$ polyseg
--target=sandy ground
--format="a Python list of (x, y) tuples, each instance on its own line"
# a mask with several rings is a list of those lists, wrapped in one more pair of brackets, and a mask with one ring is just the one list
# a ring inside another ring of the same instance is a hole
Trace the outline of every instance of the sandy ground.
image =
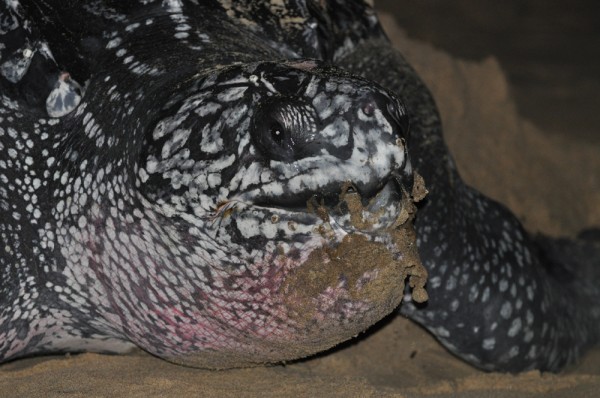
[[(140, 352), (124, 356), (109, 356), (92, 354), (26, 359), (0, 366), (0, 396), (41, 396), (90, 397), (113, 396), (149, 397), (160, 396), (237, 396), (307, 396), (484, 397), (590, 397), (595, 396), (600, 388), (600, 349), (593, 350), (581, 363), (558, 375), (531, 372), (519, 375), (511, 375), (481, 372), (457, 360), (440, 347), (431, 336), (407, 320), (398, 317), (387, 319), (363, 335), (358, 340), (312, 359), (280, 366), (224, 371), (206, 371), (173, 365)], [(458, 60), (425, 44), (409, 40), (389, 17), (384, 16), (387, 32), (421, 74), (433, 92), (443, 117), (447, 139), (464, 178), (487, 194), (507, 204), (524, 222), (530, 231), (542, 231), (554, 235), (572, 235), (585, 226), (600, 225), (600, 155), (600, 147), (568, 139), (567, 135), (542, 134), (535, 126), (519, 117), (505, 77), (496, 59), (490, 58), (478, 63)]]

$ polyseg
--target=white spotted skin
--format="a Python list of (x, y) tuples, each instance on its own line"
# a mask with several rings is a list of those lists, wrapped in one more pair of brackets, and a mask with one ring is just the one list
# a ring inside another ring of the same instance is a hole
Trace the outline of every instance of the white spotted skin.
[[(596, 274), (586, 274), (568, 262), (585, 258), (578, 252), (569, 257), (531, 238), (505, 208), (463, 184), (442, 138), (440, 121), (428, 91), (402, 57), (386, 42), (373, 10), (361, 2), (298, 2), (141, 0), (107, 6), (102, 0), (69, 4), (56, 0), (40, 2), (4, 2), (0, 9), (0, 362), (38, 353), (90, 351), (122, 353), (135, 345), (165, 359), (197, 366), (226, 367), (292, 359), (288, 343), (305, 344), (304, 356), (316, 351), (315, 341), (342, 329), (329, 346), (359, 333), (373, 322), (374, 304), (353, 298), (343, 277), (309, 299), (312, 317), (298, 317), (298, 303), (291, 299), (285, 281), (305, 266), (312, 254), (341, 243), (350, 234), (384, 244), (395, 256), (401, 256), (388, 233), (402, 212), (401, 190), (410, 191), (413, 170), (424, 177), (430, 194), (419, 208), (415, 226), (421, 257), (430, 274), (427, 305), (417, 306), (408, 291), (400, 312), (428, 328), (449, 350), (470, 363), (487, 370), (520, 371), (530, 369), (557, 370), (574, 361), (597, 340), (600, 315)], [(378, 215), (367, 228), (354, 225), (348, 210), (338, 205), (340, 192), (350, 184), (364, 198), (364, 219)], [(381, 267), (361, 274), (360, 284), (380, 279)], [(328, 217), (306, 210), (310, 201), (327, 207)], [(573, 253), (577, 242), (561, 243)]]

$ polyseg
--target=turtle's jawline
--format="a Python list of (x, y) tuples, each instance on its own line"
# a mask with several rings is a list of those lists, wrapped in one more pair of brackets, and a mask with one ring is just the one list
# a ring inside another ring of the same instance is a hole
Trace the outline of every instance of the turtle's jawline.
[(258, 207), (268, 209), (275, 209), (291, 213), (297, 213), (305, 215), (308, 207), (308, 213), (315, 213), (315, 208), (320, 207), (332, 215), (339, 216), (349, 212), (346, 206), (347, 199), (355, 195), (359, 200), (363, 208), (369, 213), (375, 215), (381, 212), (387, 207), (395, 203), (400, 204), (407, 192), (401, 181), (392, 176), (380, 184), (374, 192), (366, 196), (349, 181), (336, 184), (338, 188), (329, 190), (327, 193), (317, 192), (300, 194), (293, 200), (284, 198), (261, 198), (250, 201), (253, 207)]

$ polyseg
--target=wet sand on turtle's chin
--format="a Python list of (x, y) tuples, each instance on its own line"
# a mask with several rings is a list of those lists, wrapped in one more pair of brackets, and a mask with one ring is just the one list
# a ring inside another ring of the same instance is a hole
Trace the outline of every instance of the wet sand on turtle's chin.
[[(481, 372), (456, 359), (439, 346), (431, 336), (405, 319), (397, 316), (377, 326), (354, 343), (312, 359), (285, 365), (223, 371), (206, 371), (174, 365), (138, 351), (129, 355), (113, 356), (90, 354), (27, 359), (0, 366), (0, 396), (64, 396), (75, 397), (114, 396), (148, 397), (155, 396), (298, 396), (501, 397), (556, 397), (595, 396), (600, 387), (600, 349), (593, 350), (579, 364), (558, 375), (530, 372), (516, 376)], [(530, 231), (542, 231), (554, 235), (572, 235), (585, 226), (600, 225), (600, 209), (593, 205), (600, 203), (600, 180), (596, 177), (600, 166), (599, 148), (553, 135), (543, 134), (531, 124), (519, 118), (505, 78), (497, 62), (491, 58), (479, 63), (459, 61), (427, 45), (408, 40), (402, 31), (384, 16), (387, 31), (432, 90), (444, 120), (446, 139), (451, 148), (463, 177), (488, 195), (506, 204), (523, 220)]]

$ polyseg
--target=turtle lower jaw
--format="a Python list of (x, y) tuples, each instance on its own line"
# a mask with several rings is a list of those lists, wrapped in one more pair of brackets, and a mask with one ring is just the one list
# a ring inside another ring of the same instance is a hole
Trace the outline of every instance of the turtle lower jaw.
[[(307, 357), (330, 348), (359, 334), (393, 311), (402, 301), (405, 281), (417, 275), (421, 270), (415, 246), (411, 246), (400, 256), (382, 243), (375, 242), (362, 235), (349, 234), (335, 248), (324, 247), (313, 250), (305, 261), (288, 274), (269, 299), (276, 304), (278, 315), (274, 316), (260, 328), (247, 328), (239, 329), (231, 323), (221, 334), (224, 338), (202, 348), (202, 343), (191, 344), (197, 348), (176, 354), (157, 354), (170, 361), (189, 366), (218, 369), (254, 366), (293, 360)], [(398, 236), (398, 246), (402, 245), (402, 238)]]

